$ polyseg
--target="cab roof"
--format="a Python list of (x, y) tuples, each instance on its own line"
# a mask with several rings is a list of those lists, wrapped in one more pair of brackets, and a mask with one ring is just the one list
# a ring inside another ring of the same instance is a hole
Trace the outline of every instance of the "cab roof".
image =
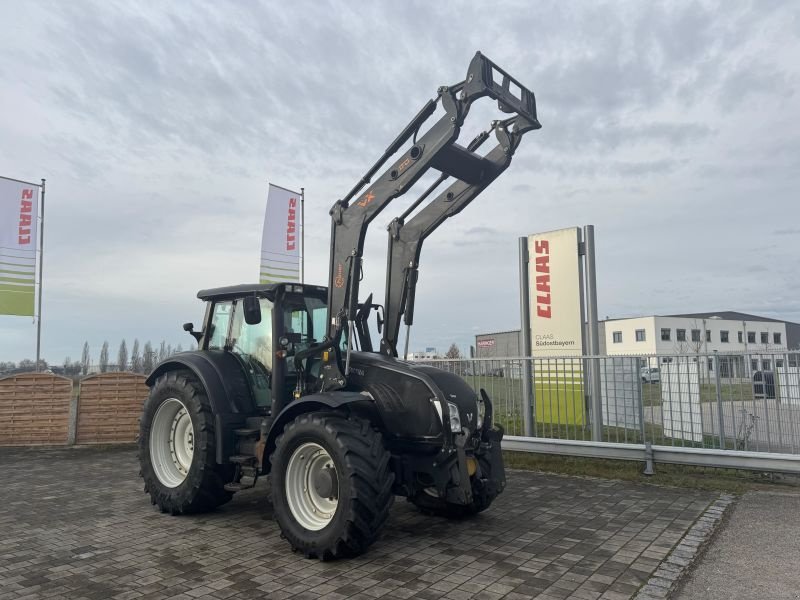
[(288, 286), (292, 292), (303, 293), (327, 293), (327, 287), (296, 283), (276, 283), (260, 284), (252, 283), (250, 284), (241, 284), (201, 290), (197, 293), (197, 297), (204, 301), (210, 300), (238, 298), (255, 293), (258, 296), (273, 297), (277, 291)]

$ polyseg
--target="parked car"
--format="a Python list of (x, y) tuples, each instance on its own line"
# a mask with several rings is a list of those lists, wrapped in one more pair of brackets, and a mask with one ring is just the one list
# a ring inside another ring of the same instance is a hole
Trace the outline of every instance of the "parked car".
[(652, 383), (650, 384), (660, 383), (660, 372), (658, 368), (648, 367), (643, 367), (640, 372), (641, 378), (643, 383)]

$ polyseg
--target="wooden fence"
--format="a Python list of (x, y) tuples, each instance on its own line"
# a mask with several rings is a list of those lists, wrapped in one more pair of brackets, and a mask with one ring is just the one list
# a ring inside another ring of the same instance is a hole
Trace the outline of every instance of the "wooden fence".
[(89, 376), (81, 380), (78, 398), (76, 444), (135, 442), (139, 427), (139, 421), (143, 400), (148, 396), (148, 389), (145, 383), (145, 375), (124, 372), (119, 373), (114, 372)]
[(45, 445), (66, 443), (68, 438), (70, 405), (72, 393), (72, 381), (68, 378), (44, 373), (24, 373), (0, 379), (0, 446), (21, 445)]
[(57, 445), (73, 444), (122, 443), (134, 442), (138, 433), (138, 421), (143, 402), (148, 393), (144, 375), (123, 372), (93, 375), (85, 378), (75, 387), (70, 379), (52, 374), (36, 373), (19, 374), (0, 379), (0, 446)]

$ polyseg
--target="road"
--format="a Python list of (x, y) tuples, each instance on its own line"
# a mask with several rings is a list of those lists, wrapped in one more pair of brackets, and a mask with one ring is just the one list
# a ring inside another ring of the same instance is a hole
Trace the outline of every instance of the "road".
[(712, 542), (675, 597), (680, 600), (729, 600), (733, 599), (766, 600), (800, 599), (800, 493), (748, 492), (733, 507), (729, 518)]

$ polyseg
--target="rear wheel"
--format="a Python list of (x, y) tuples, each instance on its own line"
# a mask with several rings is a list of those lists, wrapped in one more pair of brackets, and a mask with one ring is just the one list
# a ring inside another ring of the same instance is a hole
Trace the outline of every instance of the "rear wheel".
[(139, 447), (140, 472), (152, 502), (164, 512), (175, 514), (199, 512), (210, 510), (230, 500), (233, 495), (222, 487), (233, 475), (231, 465), (216, 465), (216, 442), (213, 418), (209, 402), (201, 382), (189, 371), (173, 371), (158, 377), (145, 404), (140, 424)]
[(377, 539), (387, 519), (393, 499), (392, 488), (394, 475), (389, 466), (390, 455), (384, 447), (381, 434), (373, 429), (369, 421), (331, 413), (309, 413), (300, 416), (286, 426), (276, 442), (276, 447), (272, 455), (271, 486), (275, 517), (284, 536), (295, 550), (310, 558), (330, 559), (361, 554)]

